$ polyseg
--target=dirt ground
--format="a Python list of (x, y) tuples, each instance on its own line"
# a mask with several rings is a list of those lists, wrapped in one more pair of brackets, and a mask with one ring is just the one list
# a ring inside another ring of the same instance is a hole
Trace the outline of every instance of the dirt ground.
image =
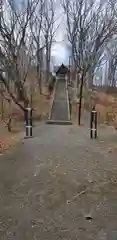
[(3, 240), (40, 240), (38, 239), (47, 240), (116, 240), (117, 238), (117, 164), (116, 157), (117, 151), (109, 152), (110, 144), (117, 142), (117, 136), (115, 131), (110, 128), (99, 129), (99, 136), (97, 140), (90, 140), (87, 126), (78, 127), (72, 126), (61, 126), (45, 125), (43, 124), (34, 129), (34, 137), (19, 144), (15, 149), (0, 157), (0, 239)]
[(25, 127), (23, 123), (17, 123), (13, 128), (12, 132), (11, 133), (9, 132), (8, 131), (6, 127), (2, 125), (0, 125), (0, 154), (2, 154), (6, 151), (11, 147), (12, 147), (18, 143), (25, 135), (24, 130), (25, 132)]
[(95, 141), (90, 139), (89, 126), (89, 113), (84, 110), (82, 118), (83, 125), (79, 127), (74, 125), (68, 126), (47, 125), (42, 122), (38, 126), (33, 129), (33, 138), (21, 141), (3, 155), (0, 156), (0, 239), (3, 240), (76, 240), (117, 240), (117, 133), (113, 127), (98, 125), (98, 137)]

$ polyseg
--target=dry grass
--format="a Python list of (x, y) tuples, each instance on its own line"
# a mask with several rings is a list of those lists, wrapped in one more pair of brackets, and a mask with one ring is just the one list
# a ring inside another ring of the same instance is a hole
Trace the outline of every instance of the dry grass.
[[(116, 95), (111, 93), (111, 94), (106, 93), (101, 91), (95, 91), (91, 92), (88, 92), (88, 95), (90, 95), (90, 101), (96, 105), (96, 109), (98, 113), (98, 121), (99, 123), (103, 123), (117, 127), (117, 99)], [(84, 104), (85, 108), (89, 111), (90, 110), (88, 98), (85, 94), (85, 99)]]
[[(13, 132), (9, 133), (6, 126), (5, 121), (7, 119), (9, 110), (8, 107), (9, 107), (7, 102), (5, 102), (4, 105), (4, 119), (0, 124), (0, 154), (4, 152), (10, 148), (18, 143), (24, 136), (25, 129), (24, 116), (21, 110), (12, 102), (12, 131)], [(37, 91), (34, 96), (33, 101), (33, 105), (35, 109), (34, 113), (33, 111), (33, 116), (34, 120), (42, 121), (46, 119), (47, 119), (48, 115), (49, 107), (49, 102), (47, 99), (46, 95), (41, 95), (40, 96), (39, 91)], [(45, 91), (44, 89), (44, 93), (46, 93)]]
[(75, 124), (77, 124), (78, 120), (78, 104), (72, 104), (72, 108), (71, 121)]
[(48, 118), (49, 110), (49, 100), (47, 100), (47, 95), (48, 93), (46, 88), (43, 89), (43, 93), (41, 96), (38, 90), (35, 92), (33, 100), (33, 107), (35, 108), (34, 115), (34, 119), (37, 120), (42, 120), (42, 121), (47, 119)]
[[(24, 136), (25, 129), (24, 116), (23, 112), (12, 102), (12, 131), (10, 134), (8, 131), (5, 122), (8, 116), (9, 108), (9, 106), (7, 102), (4, 102), (4, 120), (0, 122), (0, 154), (4, 152), (17, 144)], [(33, 97), (33, 106), (35, 109), (35, 111), (33, 113), (33, 119), (36, 121), (43, 121), (47, 119), (49, 110), (49, 102), (46, 95), (47, 93), (46, 89), (43, 90), (43, 95), (40, 95), (38, 89), (35, 93)]]
[[(91, 111), (91, 106), (94, 104), (98, 113), (98, 123), (101, 124), (105, 124), (116, 127), (117, 129), (117, 96), (115, 92), (114, 93), (110, 92), (112, 93), (103, 92), (102, 89), (97, 91), (96, 90), (96, 89), (92, 91), (87, 89), (83, 89), (83, 93), (84, 99), (83, 97), (82, 112), (83, 115), (84, 111), (84, 110)], [(71, 115), (72, 121), (73, 123), (77, 124), (78, 118), (78, 104), (72, 104), (72, 117)]]
[[(8, 149), (12, 146), (16, 144), (24, 135), (25, 130), (24, 115), (23, 111), (11, 100), (10, 106), (9, 103), (5, 99), (4, 100), (0, 94), (0, 153), (1, 153)], [(40, 94), (39, 88), (37, 85), (36, 71), (31, 70), (28, 75), (27, 78), (25, 85), (27, 92), (29, 100), (30, 102), (30, 97), (32, 93), (32, 107), (34, 108), (33, 115), (33, 120), (36, 121), (43, 121), (47, 119), (48, 118), (49, 108), (50, 103), (47, 99), (48, 92), (47, 87), (43, 86), (42, 87), (42, 94)], [(12, 118), (12, 132), (10, 133), (8, 132), (6, 123), (9, 117), (9, 113), (11, 114)], [(2, 119), (1, 112), (3, 112), (3, 117)]]
[[(42, 93), (44, 94), (40, 95), (40, 93), (39, 88), (37, 84), (37, 74), (35, 69), (31, 69), (28, 74), (27, 77), (25, 84), (25, 88), (28, 96), (29, 101), (31, 101), (31, 94), (32, 96), (32, 107), (36, 110), (33, 112), (33, 116), (35, 120), (44, 120), (47, 118), (48, 114), (49, 103), (47, 99), (47, 88), (44, 88), (46, 87), (42, 85)], [(12, 100), (11, 102), (10, 110), (14, 124), (15, 122), (16, 121), (24, 121), (24, 113), (19, 108)], [(6, 119), (8, 118), (9, 114), (9, 103), (5, 100), (3, 100), (3, 118)], [(0, 111), (1, 113), (2, 105), (2, 98), (0, 95)], [(14, 90), (13, 86), (11, 86), (13, 90), (11, 91), (15, 91)], [(42, 82), (43, 84), (43, 80), (42, 78)], [(31, 106), (31, 102), (29, 105)], [(15, 95), (15, 92), (14, 93)]]
[[(42, 96), (41, 94), (40, 96), (39, 89), (38, 90), (37, 88), (32, 97), (32, 104), (34, 109), (33, 116), (34, 120), (44, 120), (48, 117), (49, 105), (49, 101), (47, 99), (47, 91), (44, 87), (43, 92)], [(18, 121), (20, 122), (24, 121), (24, 114), (14, 102), (12, 100), (11, 104), (11, 108), (12, 120), (14, 126), (16, 124), (14, 123)], [(9, 113), (9, 106), (8, 102), (4, 100), (3, 113), (3, 122), (5, 122), (8, 117)], [(0, 105), (0, 109), (1, 111), (1, 107)]]
[(16, 133), (18, 134), (10, 133), (7, 132), (6, 136), (4, 133), (4, 136), (0, 137), (0, 154), (2, 154), (8, 150), (12, 147), (14, 146), (24, 138), (24, 134), (25, 133), (21, 132)]

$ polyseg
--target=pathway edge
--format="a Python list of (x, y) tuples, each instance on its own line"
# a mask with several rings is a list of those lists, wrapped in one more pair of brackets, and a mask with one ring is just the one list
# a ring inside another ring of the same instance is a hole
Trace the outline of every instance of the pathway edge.
[(52, 119), (51, 118), (51, 115), (54, 101), (55, 93), (57, 82), (58, 81), (56, 77), (56, 80), (53, 93), (52, 96), (51, 103), (50, 104), (49, 115), (48, 120)]
[(66, 92), (67, 100), (68, 114), (68, 120), (70, 121), (71, 120), (70, 115), (69, 101), (68, 92), (68, 83), (66, 78), (65, 82), (66, 80)]

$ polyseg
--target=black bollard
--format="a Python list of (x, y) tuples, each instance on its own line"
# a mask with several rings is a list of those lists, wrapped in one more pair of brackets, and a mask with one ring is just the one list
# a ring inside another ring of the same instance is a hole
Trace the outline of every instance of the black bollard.
[(26, 116), (25, 114), (26, 118), (26, 138), (32, 137), (32, 109), (30, 108), (26, 108), (25, 110), (26, 112)]
[(97, 110), (96, 112), (94, 105), (91, 112), (90, 125), (90, 137), (91, 139), (95, 138), (96, 140), (97, 136)]
[(71, 99), (69, 97), (69, 104), (70, 116), (70, 120), (71, 118), (72, 108)]

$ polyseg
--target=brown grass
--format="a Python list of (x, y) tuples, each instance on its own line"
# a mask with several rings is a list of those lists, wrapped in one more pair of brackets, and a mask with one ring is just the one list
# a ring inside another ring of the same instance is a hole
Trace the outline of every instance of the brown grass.
[[(49, 105), (49, 101), (47, 99), (47, 91), (44, 87), (43, 92), (43, 93), (44, 94), (40, 95), (39, 90), (38, 88), (34, 94), (33, 93), (32, 100), (32, 104), (34, 109), (33, 116), (34, 120), (44, 120), (48, 117)], [(19, 121), (20, 122), (24, 121), (24, 115), (22, 111), (12, 100), (11, 104), (11, 108), (12, 120), (15, 124), (15, 121)], [(5, 122), (8, 117), (9, 113), (9, 106), (8, 102), (4, 100), (3, 113), (3, 122)], [(0, 106), (0, 111), (1, 109), (1, 104)]]
[(72, 104), (72, 108), (71, 121), (75, 124), (77, 124), (78, 120), (78, 104)]
[[(25, 129), (24, 114), (22, 110), (11, 100), (11, 104), (9, 105), (8, 101), (2, 98), (1, 94), (0, 97), (0, 154), (7, 150), (8, 149), (12, 146), (13, 146), (21, 140), (24, 136)], [(25, 84), (27, 91), (29, 99), (30, 101), (30, 93), (32, 93), (32, 107), (34, 108), (33, 115), (33, 120), (36, 121), (43, 121), (47, 119), (48, 118), (49, 108), (50, 103), (47, 99), (48, 92), (47, 87), (43, 86), (42, 87), (42, 94), (40, 95), (39, 87), (37, 85), (36, 73), (35, 71), (31, 71), (28, 75), (27, 80)], [(12, 117), (12, 131), (10, 134), (9, 131), (8, 133), (6, 121), (7, 122), (9, 116), (9, 112), (11, 113)], [(3, 108), (3, 118), (2, 120), (1, 114), (2, 106)], [(8, 96), (7, 92), (5, 96)]]
[[(3, 99), (3, 121), (1, 117), (2, 101), (2, 97), (0, 94), (0, 145), (0, 152), (4, 152), (3, 151), (8, 149), (9, 147), (13, 145), (21, 139), (22, 133), (25, 132), (25, 129), (24, 114), (23, 112), (12, 100), (10, 106), (8, 102), (9, 101), (7, 101)], [(49, 108), (49, 100), (47, 100), (47, 96), (48, 92), (47, 87), (42, 86), (42, 93), (44, 93), (40, 95), (39, 87), (37, 85), (36, 72), (33, 71), (28, 74), (27, 82), (26, 80), (25, 87), (26, 87), (29, 99), (30, 101), (30, 93), (32, 93), (32, 107), (34, 108), (33, 115), (33, 121), (44, 121), (48, 118)], [(11, 113), (12, 119), (12, 132), (10, 133), (8, 132), (6, 123), (9, 117), (9, 112)]]
[[(114, 92), (114, 94), (111, 93), (111, 94), (97, 90), (99, 91), (88, 92), (88, 94), (90, 94), (91, 99), (91, 103), (94, 103), (96, 105), (96, 109), (98, 113), (98, 122), (100, 123), (104, 123), (110, 125), (114, 125), (112, 126), (117, 127), (117, 98)], [(90, 109), (88, 99), (86, 95), (85, 98), (84, 104), (85, 108), (89, 111)]]
[[(5, 102), (4, 105), (4, 117), (3, 121), (0, 122), (0, 154), (4, 152), (13, 146), (14, 146), (24, 137), (25, 133), (24, 134), (25, 130), (24, 116), (21, 110), (12, 102), (12, 131), (13, 132), (9, 133), (6, 126), (6, 120), (8, 116), (8, 111), (9, 111), (7, 102)], [(47, 99), (46, 95), (41, 95), (40, 96), (39, 91), (37, 91), (34, 96), (33, 101), (33, 106), (35, 107), (35, 111), (33, 113), (33, 119), (36, 121), (42, 121), (46, 120), (48, 116), (49, 106), (49, 102)], [(44, 89), (44, 93), (46, 93), (45, 91)]]
[[(44, 88), (46, 87), (42, 85), (42, 93), (44, 94), (40, 95), (40, 93), (39, 88), (37, 84), (37, 78), (36, 74), (37, 74), (35, 69), (31, 69), (28, 74), (27, 77), (25, 84), (25, 89), (26, 89), (29, 101), (31, 100), (31, 95), (32, 93), (32, 106), (35, 110), (33, 113), (33, 118), (36, 120), (45, 120), (48, 116), (49, 101), (47, 99), (47, 88)], [(15, 105), (13, 101), (11, 101), (10, 111), (11, 113), (13, 122), (18, 121), (24, 121), (24, 114), (16, 104)], [(4, 120), (8, 118), (9, 114), (9, 103), (5, 100), (3, 100), (3, 115)], [(1, 113), (2, 105), (2, 98), (0, 95), (0, 111)], [(13, 85), (12, 88), (13, 90)], [(31, 107), (31, 104), (29, 104), (30, 105)]]
[(38, 92), (35, 92), (33, 100), (33, 107), (35, 108), (34, 115), (34, 119), (37, 120), (42, 120), (42, 121), (47, 119), (48, 118), (49, 110), (49, 100), (47, 100), (47, 89), (45, 88), (43, 89), (43, 93), (41, 96), (38, 90), (36, 91)]

